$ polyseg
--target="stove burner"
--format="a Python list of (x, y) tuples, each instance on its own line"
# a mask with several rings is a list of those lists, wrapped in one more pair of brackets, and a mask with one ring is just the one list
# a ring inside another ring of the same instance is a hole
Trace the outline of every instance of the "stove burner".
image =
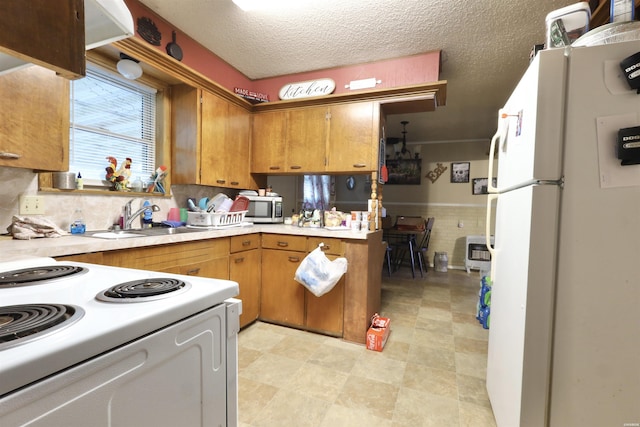
[(83, 267), (64, 265), (52, 265), (50, 266), (39, 266), (3, 272), (0, 272), (0, 288), (24, 286), (29, 285), (40, 284), (45, 281), (66, 278), (72, 275), (85, 273), (89, 270)]
[(55, 304), (24, 304), (18, 305), (0, 307), (0, 351), (42, 337), (60, 329), (69, 326), (77, 321), (84, 315), (84, 311), (79, 307), (69, 305)]
[(190, 284), (177, 279), (169, 278), (148, 278), (122, 283), (114, 286), (98, 294), (97, 299), (109, 302), (141, 302), (169, 297), (188, 290), (191, 286)]

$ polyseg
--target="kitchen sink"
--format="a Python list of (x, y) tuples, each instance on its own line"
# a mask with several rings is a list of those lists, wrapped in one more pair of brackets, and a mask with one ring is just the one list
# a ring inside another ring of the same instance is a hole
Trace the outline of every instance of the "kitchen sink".
[(76, 234), (75, 236), (93, 237), (97, 238), (108, 239), (121, 239), (137, 237), (143, 237), (146, 235), (129, 232), (121, 231), (105, 231), (103, 232), (99, 232), (87, 233), (80, 235)]
[(178, 234), (206, 231), (206, 229), (201, 229), (186, 227), (152, 227), (154, 228), (125, 230), (112, 230), (88, 232), (80, 236), (108, 239), (120, 239), (142, 237), (158, 236)]
[(206, 229), (202, 229), (187, 227), (154, 227), (145, 229), (137, 230), (128, 230), (140, 234), (147, 236), (157, 236), (179, 234), (197, 232), (206, 231)]

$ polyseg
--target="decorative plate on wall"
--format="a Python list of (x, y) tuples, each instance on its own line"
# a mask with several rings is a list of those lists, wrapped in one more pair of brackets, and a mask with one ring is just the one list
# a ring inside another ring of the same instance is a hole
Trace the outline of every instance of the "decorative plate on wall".
[(161, 40), (162, 36), (155, 24), (150, 18), (144, 17), (140, 17), (137, 21), (137, 30), (140, 35), (144, 40), (153, 45), (157, 46), (161, 46)]
[(353, 190), (355, 187), (355, 177), (353, 176), (348, 176), (346, 180), (346, 186), (348, 190)]

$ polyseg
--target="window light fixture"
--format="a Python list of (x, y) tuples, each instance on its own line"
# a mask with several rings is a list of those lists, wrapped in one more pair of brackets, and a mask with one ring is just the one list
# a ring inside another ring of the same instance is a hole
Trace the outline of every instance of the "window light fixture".
[(120, 53), (120, 59), (116, 65), (118, 72), (123, 76), (128, 79), (133, 80), (137, 79), (142, 76), (143, 72), (138, 60), (136, 60), (123, 53)]

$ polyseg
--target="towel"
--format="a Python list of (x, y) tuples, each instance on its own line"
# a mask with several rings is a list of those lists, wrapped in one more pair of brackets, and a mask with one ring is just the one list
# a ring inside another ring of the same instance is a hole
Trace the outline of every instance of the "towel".
[(67, 233), (54, 224), (50, 219), (43, 217), (27, 217), (14, 215), (12, 219), (12, 224), (7, 229), (8, 232), (13, 235), (14, 239), (27, 240), (34, 238), (49, 237), (56, 238), (67, 234)]

